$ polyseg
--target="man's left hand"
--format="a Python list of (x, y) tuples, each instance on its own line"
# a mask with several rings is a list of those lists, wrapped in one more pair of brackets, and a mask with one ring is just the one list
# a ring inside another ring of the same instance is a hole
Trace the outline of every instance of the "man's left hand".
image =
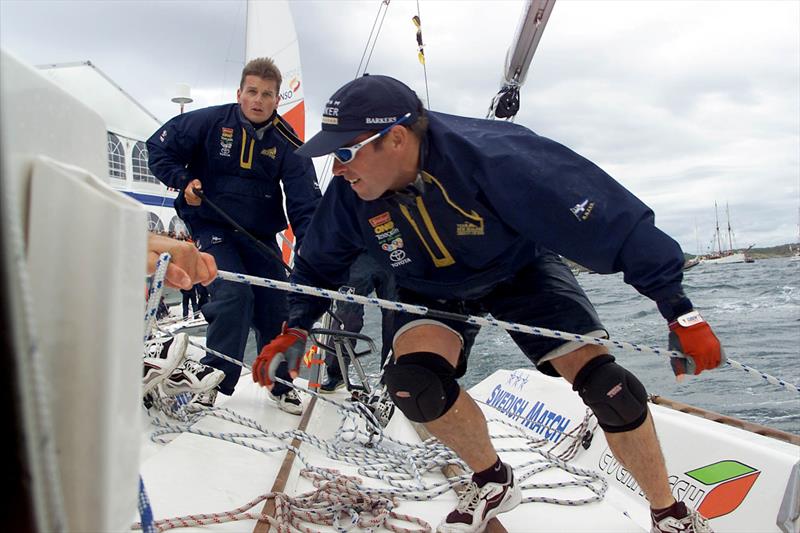
[(688, 357), (671, 357), (671, 364), (674, 374), (679, 377), (688, 373), (697, 375), (706, 370), (710, 370), (718, 367), (725, 363), (726, 359), (725, 352), (716, 336), (709, 325), (698, 312), (693, 310), (682, 315), (669, 324), (669, 349), (684, 353)]

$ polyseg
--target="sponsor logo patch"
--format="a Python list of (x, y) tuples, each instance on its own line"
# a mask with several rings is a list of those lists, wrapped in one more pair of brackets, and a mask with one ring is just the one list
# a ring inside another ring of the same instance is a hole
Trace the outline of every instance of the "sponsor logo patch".
[(586, 221), (590, 216), (595, 204), (587, 199), (582, 202), (577, 204), (573, 207), (570, 210), (575, 217), (579, 221)]
[(469, 222), (458, 223), (456, 228), (458, 236), (480, 236), (484, 235), (484, 229), (482, 224), (480, 225), (473, 224)]
[(231, 157), (231, 150), (233, 143), (233, 128), (221, 127), (220, 147), (220, 151), (219, 155), (225, 157)]
[(275, 159), (277, 154), (277, 150), (275, 146), (270, 148), (262, 149), (260, 153), (265, 156), (269, 157), (274, 160)]
[(385, 212), (368, 219), (368, 221), (382, 250), (389, 253), (389, 258), (391, 262), (391, 266), (395, 268), (410, 263), (411, 259), (407, 257), (407, 253), (403, 250), (404, 242), (400, 231), (395, 225), (389, 212)]
[(369, 117), (365, 118), (365, 124), (388, 124), (398, 121), (396, 116), (391, 117)]

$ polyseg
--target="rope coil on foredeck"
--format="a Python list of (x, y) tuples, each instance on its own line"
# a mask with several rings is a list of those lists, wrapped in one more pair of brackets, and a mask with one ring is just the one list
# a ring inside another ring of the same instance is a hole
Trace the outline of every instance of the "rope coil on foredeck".
[[(657, 355), (682, 358), (686, 356), (679, 352), (614, 340), (582, 335), (498, 320), (490, 316), (482, 317), (439, 311), (422, 306), (351, 294), (345, 294), (321, 288), (219, 270), (218, 278), (224, 280), (314, 296), (378, 307), (420, 315), (426, 315), (460, 321), (480, 326), (489, 326), (507, 330), (582, 343), (630, 350), (642, 353), (652, 353)], [(726, 365), (759, 377), (765, 381), (793, 393), (800, 394), (800, 387), (728, 358)]]
[[(306, 477), (321, 476), (333, 482), (341, 478), (346, 480), (349, 490), (358, 491), (357, 501), (391, 501), (394, 509), (398, 500), (425, 501), (438, 497), (470, 479), (468, 474), (436, 482), (424, 481), (424, 476), (451, 464), (466, 466), (451, 450), (434, 439), (415, 444), (400, 441), (383, 434), (377, 439), (362, 426), (365, 411), (358, 402), (342, 402), (301, 387), (294, 387), (336, 406), (341, 416), (340, 425), (331, 441), (325, 441), (313, 435), (295, 429), (282, 432), (271, 432), (253, 420), (224, 408), (210, 408), (188, 415), (178, 424), (155, 418), (152, 422), (159, 427), (150, 437), (156, 442), (167, 443), (171, 434), (187, 433), (219, 439), (267, 454), (288, 450), (293, 451), (309, 473)], [(498, 448), (499, 453), (539, 453), (541, 457), (515, 466), (522, 490), (539, 490), (570, 487), (588, 489), (593, 495), (585, 498), (562, 499), (539, 496), (528, 496), (522, 501), (574, 505), (579, 505), (601, 500), (608, 485), (597, 472), (574, 467), (566, 462), (575, 455), (588, 428), (590, 416), (588, 412), (582, 423), (553, 444), (549, 439), (532, 437), (516, 426), (506, 421), (495, 421), (516, 431), (492, 437), (496, 439), (524, 439), (522, 446)], [(275, 494), (265, 495), (236, 510), (216, 515), (197, 515), (156, 522), (162, 529), (207, 523), (219, 520), (267, 519), (246, 511), (266, 498), (274, 498), (278, 506), (274, 520), (308, 532), (298, 521), (323, 525), (332, 525), (343, 532), (352, 527), (383, 527), (393, 531), (410, 531), (389, 523), (374, 524), (370, 521), (383, 519), (370, 510), (370, 518), (363, 518), (364, 503), (357, 504), (358, 512), (351, 515), (351, 523), (344, 528), (333, 524), (352, 501), (342, 502), (322, 491), (313, 500), (326, 502), (323, 515), (298, 505), (298, 499)], [(359, 475), (383, 481), (391, 488), (364, 487), (357, 478), (337, 475), (330, 470), (313, 466), (298, 448), (288, 444), (294, 439), (321, 450), (331, 459), (357, 466)], [(245, 427), (247, 431), (220, 433), (203, 430), (196, 422), (206, 415)], [(536, 475), (555, 468), (574, 476), (564, 482), (550, 483), (524, 482)], [(388, 517), (411, 523), (428, 526), (418, 519), (397, 514), (387, 507)], [(567, 439), (573, 442), (559, 453), (554, 453)], [(268, 446), (263, 445), (263, 440), (277, 440), (279, 444)], [(550, 450), (542, 450), (548, 444)]]
[[(286, 533), (295, 530), (307, 533), (315, 533), (319, 530), (311, 529), (305, 524), (328, 525), (343, 533), (355, 527), (363, 529), (383, 528), (398, 533), (420, 533), (432, 531), (430, 525), (421, 519), (394, 511), (397, 504), (393, 499), (380, 495), (368, 495), (358, 488), (362, 481), (358, 477), (341, 475), (337, 471), (328, 469), (323, 473), (302, 469), (299, 474), (311, 481), (316, 489), (297, 496), (290, 496), (280, 492), (265, 493), (237, 508), (226, 512), (206, 514), (196, 514), (158, 520), (154, 524), (156, 531), (166, 531), (170, 529), (200, 526), (245, 520), (267, 521), (280, 533)], [(276, 517), (249, 511), (271, 497), (276, 501)], [(401, 526), (393, 522), (402, 522), (421, 526), (415, 530)], [(141, 529), (141, 523), (134, 523), (132, 529)]]

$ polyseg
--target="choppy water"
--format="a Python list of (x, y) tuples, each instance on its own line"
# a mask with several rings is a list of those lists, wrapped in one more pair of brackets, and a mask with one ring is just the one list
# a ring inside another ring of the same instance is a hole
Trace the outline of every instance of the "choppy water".
[[(686, 272), (684, 282), (687, 294), (715, 330), (730, 358), (794, 384), (800, 384), (800, 261), (791, 261), (787, 258), (775, 258), (748, 264), (720, 265), (700, 265)], [(800, 434), (800, 396), (787, 392), (745, 372), (730, 367), (687, 379), (680, 384), (676, 383), (666, 359), (656, 355), (616, 351), (617, 359), (640, 378), (649, 392), (716, 412), (791, 432)], [(637, 344), (666, 348), (667, 325), (653, 303), (622, 281), (622, 275), (601, 275), (579, 274), (578, 279), (597, 308), (601, 318), (614, 338)], [(470, 359), (470, 369), (461, 383), (469, 388), (499, 368), (527, 367), (531, 365), (504, 331), (484, 327), (478, 337)], [(369, 309), (364, 333), (379, 339), (378, 310)], [(374, 369), (376, 365), (370, 360), (368, 367)]]

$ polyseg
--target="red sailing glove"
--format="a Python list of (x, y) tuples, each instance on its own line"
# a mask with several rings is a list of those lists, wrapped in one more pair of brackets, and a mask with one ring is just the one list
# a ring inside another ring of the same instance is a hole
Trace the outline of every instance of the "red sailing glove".
[(724, 350), (711, 328), (697, 311), (693, 310), (680, 316), (668, 325), (670, 330), (668, 345), (670, 350), (680, 351), (688, 357), (671, 357), (671, 364), (673, 372), (677, 377), (686, 374), (699, 374), (704, 370), (714, 369), (725, 363), (726, 359)]
[(261, 350), (252, 367), (252, 376), (254, 381), (265, 387), (271, 388), (275, 377), (275, 373), (281, 362), (286, 361), (291, 375), (296, 377), (300, 362), (305, 352), (307, 334), (302, 330), (291, 328), (284, 322), (281, 333)]

